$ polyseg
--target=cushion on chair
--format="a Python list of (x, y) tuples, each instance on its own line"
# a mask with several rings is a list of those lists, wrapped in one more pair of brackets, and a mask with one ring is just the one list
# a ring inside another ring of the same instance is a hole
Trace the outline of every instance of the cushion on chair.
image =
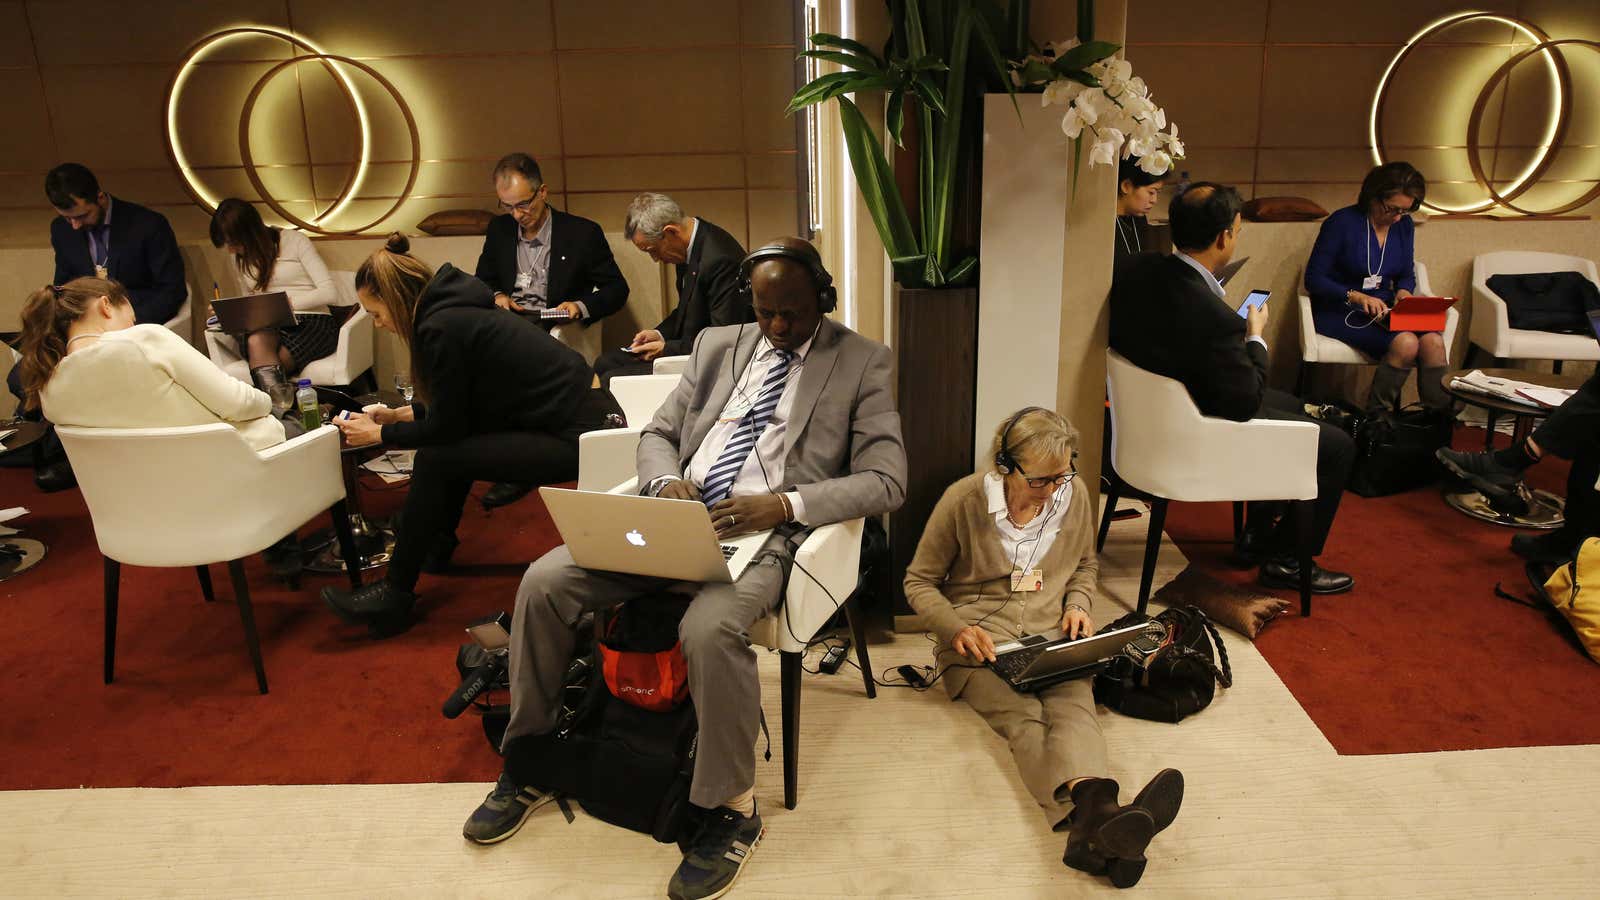
[(1257, 197), (1244, 202), (1242, 213), (1244, 220), (1254, 222), (1289, 222), (1312, 221), (1326, 217), (1330, 214), (1314, 201), (1300, 197)]
[(487, 210), (470, 209), (466, 210), (446, 210), (435, 212), (416, 225), (419, 230), (431, 236), (485, 235), (489, 222), (495, 215)]
[(1221, 581), (1190, 566), (1154, 594), (1153, 600), (1168, 607), (1191, 605), (1200, 609), (1212, 620), (1253, 640), (1265, 625), (1288, 610), (1291, 604), (1288, 600), (1247, 590)]

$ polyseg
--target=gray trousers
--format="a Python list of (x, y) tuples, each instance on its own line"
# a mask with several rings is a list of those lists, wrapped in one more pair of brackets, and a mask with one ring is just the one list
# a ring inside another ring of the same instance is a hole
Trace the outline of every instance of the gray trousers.
[[(749, 645), (748, 628), (778, 605), (786, 563), (777, 554), (764, 554), (748, 566), (735, 584), (699, 584), (678, 631), (688, 670), (688, 683), (698, 719), (699, 734), (690, 801), (703, 808), (715, 808), (754, 786), (755, 745), (761, 709), (756, 651)], [(577, 623), (583, 614), (682, 583), (667, 579), (587, 570), (576, 565), (564, 544), (530, 565), (520, 585), (512, 625), (509, 667), (511, 715), (503, 747), (519, 736), (546, 733), (555, 726), (565, 674), (574, 653)]]
[(1060, 830), (1072, 808), (1067, 782), (1084, 777), (1105, 777), (1107, 773), (1107, 752), (1092, 693), (1092, 678), (1081, 678), (1063, 682), (1036, 693), (1018, 693), (991, 670), (973, 669), (960, 695), (996, 733), (1007, 740), (1022, 781), (1039, 805), (1052, 829)]

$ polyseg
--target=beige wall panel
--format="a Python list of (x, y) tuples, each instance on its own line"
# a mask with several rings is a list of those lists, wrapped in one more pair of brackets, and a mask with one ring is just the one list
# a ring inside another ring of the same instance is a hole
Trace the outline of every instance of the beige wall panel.
[(1264, 89), (1262, 145), (1280, 147), (1360, 146), (1364, 142), (1373, 86), (1392, 55), (1392, 50), (1377, 48), (1327, 47), (1269, 48)]
[(0, 3), (0, 59), (7, 60), (7, 65), (32, 67), (36, 64), (33, 46), (32, 36), (24, 4), (18, 0), (8, 0)]
[(679, 4), (640, 3), (635, 0), (554, 0), (555, 28), (560, 50), (628, 47), (651, 48), (642, 52), (653, 52), (655, 48), (737, 44), (739, 40), (739, 0), (698, 0), (692, 11)]
[(46, 67), (42, 70), (50, 112), (62, 158), (82, 162), (93, 169), (146, 166), (168, 165), (162, 138), (164, 96), (169, 73), (154, 67), (127, 67), (113, 74), (101, 67)]
[(1600, 19), (1593, 0), (1522, 0), (1518, 5), (1522, 17), (1538, 25), (1554, 38), (1581, 38), (1600, 41)]
[[(273, 67), (270, 63), (199, 64), (185, 83), (176, 112), (176, 131), (189, 164), (197, 166), (240, 165), (238, 127), (244, 104), (253, 85)], [(307, 159), (302, 113), (294, 72), (286, 70), (264, 85), (251, 118), (251, 149), (257, 164), (305, 163)], [(144, 130), (153, 131), (157, 150), (165, 158), (161, 143), (165, 124), (166, 83), (164, 78), (156, 89), (153, 113)], [(103, 86), (103, 74), (91, 76), (91, 91)], [(54, 74), (49, 75), (52, 89), (62, 80)], [(62, 70), (76, 76), (75, 70)]]
[(743, 55), (741, 75), (742, 95), (745, 113), (745, 149), (750, 150), (795, 149), (795, 120), (785, 112), (788, 101), (796, 89), (792, 50), (786, 49), (746, 50)]
[[(408, 100), (421, 132), (424, 159), (498, 159), (501, 154), (519, 149), (541, 158), (560, 154), (554, 87), (555, 67), (550, 56), (481, 58), (395, 59), (382, 62), (381, 69)], [(406, 138), (394, 145), (405, 151), (409, 144)]]
[(749, 249), (766, 244), (775, 238), (796, 235), (798, 226), (797, 210), (800, 195), (794, 191), (779, 191), (753, 190), (749, 193)]
[[(195, 177), (209, 193), (218, 198), (236, 197), (253, 201), (260, 199), (258, 193), (248, 179), (242, 167), (233, 166), (197, 171)], [(261, 167), (259, 171), (268, 186), (293, 191), (302, 197), (308, 196), (303, 167)], [(191, 199), (183, 190), (178, 176), (169, 169), (141, 172), (149, 177), (160, 174), (171, 179), (178, 187), (179, 195), (172, 198), (172, 202), (180, 202)], [(299, 181), (291, 182), (286, 176), (289, 169), (293, 169), (298, 175)], [(123, 179), (123, 174), (116, 174), (116, 180), (120, 183)]]
[(570, 159), (567, 163), (567, 188), (575, 192), (657, 191), (666, 193), (694, 189), (739, 188), (745, 185), (744, 158), (738, 155), (715, 155), (610, 157), (587, 157)]
[(31, 69), (0, 69), (0, 97), (5, 97), (4, 129), (0, 129), (0, 169), (11, 171), (38, 169), (42, 171), (55, 164), (51, 122), (36, 71)]
[[(458, 195), (451, 202), (458, 208), (496, 209), (496, 198), (491, 189), (489, 177), (490, 163), (423, 162), (420, 166), (416, 183), (412, 190), (414, 196)], [(380, 163), (371, 166), (361, 191), (361, 196), (395, 195), (403, 185), (410, 168), (408, 163)], [(335, 198), (350, 173), (351, 166), (317, 166), (316, 171), (319, 197)]]
[(1031, 30), (1035, 39), (1041, 43), (1049, 41), (1064, 41), (1076, 36), (1076, 11), (1074, 3), (1058, 0), (1051, 2), (1034, 2), (1031, 11)]
[[(747, 242), (747, 221), (744, 192), (740, 190), (723, 191), (683, 191), (675, 194), (674, 198), (694, 215), (700, 216), (716, 223), (742, 242)], [(597, 221), (608, 232), (621, 232), (621, 221), (633, 192), (575, 194), (571, 196), (567, 211)]]
[(548, 0), (475, 0), (469, 4), (436, 2), (432, 0), (288, 0), (295, 27), (331, 52), (361, 57), (407, 54), (492, 54), (526, 52), (548, 52), (551, 48)]
[[(299, 94), (304, 105), (306, 128), (309, 134), (312, 158), (318, 161), (354, 161), (360, 157), (360, 129), (357, 108), (346, 95), (336, 77), (325, 68), (315, 63), (297, 65)], [(374, 160), (410, 158), (410, 142), (403, 116), (387, 91), (366, 73), (351, 67), (346, 68), (357, 98), (367, 113), (372, 140), (368, 157)], [(372, 64), (381, 72), (392, 66), (389, 61), (377, 61)]]
[(797, 181), (796, 164), (796, 154), (792, 152), (776, 152), (763, 154), (752, 154), (745, 158), (750, 188), (794, 189)]
[[(1136, 64), (1148, 51), (1139, 51), (1138, 45), (1149, 42), (1261, 42), (1265, 30), (1268, 0), (1237, 0), (1206, 7), (1203, 15), (1196, 15), (1196, 7), (1188, 0), (1140, 0), (1129, 16), (1127, 42), (1129, 46), (1128, 58)], [(1220, 56), (1227, 55), (1230, 59), (1242, 50), (1230, 49), (1214, 51)], [(1041, 40), (1050, 39), (1035, 26), (1035, 33)], [(1070, 19), (1071, 11), (1067, 10), (1066, 15)], [(1063, 36), (1072, 36), (1068, 30)], [(1062, 3), (1063, 8), (1072, 4)]]
[[(1359, 182), (1373, 165), (1371, 155), (1364, 147), (1351, 146), (1347, 148), (1288, 149), (1266, 148), (1260, 150), (1259, 177), (1264, 181), (1340, 181)], [(1397, 153), (1397, 157), (1404, 158), (1405, 153)]]
[(795, 0), (740, 0), (740, 16), (741, 40), (747, 44), (796, 44), (794, 17)]
[[(1248, 146), (1255, 143), (1261, 79), (1260, 53), (1229, 53), (1225, 65), (1218, 65), (1219, 49), (1206, 47), (1164, 47), (1150, 50), (1133, 59), (1135, 70), (1150, 85), (1154, 101), (1166, 110), (1170, 121), (1177, 122), (1184, 143), (1199, 146)], [(1207, 72), (1206, 78), (1195, 78), (1195, 72)]]
[(676, 73), (674, 78), (644, 84), (637, 75), (638, 53), (584, 53), (560, 55), (560, 85), (565, 154), (571, 155), (606, 155), (648, 152), (670, 138), (679, 152), (735, 152), (743, 149), (739, 105), (727, 101), (727, 89), (740, 78), (739, 50), (652, 50), (649, 61), (653, 70)]
[[(97, 177), (104, 189), (116, 196), (126, 198), (141, 205), (170, 204), (186, 204), (191, 202), (177, 174), (169, 168), (98, 172)], [(43, 202), (42, 191), (38, 199)], [(242, 173), (238, 179), (243, 182)], [(42, 185), (42, 175), (39, 180)]]
[(19, 207), (30, 210), (37, 209), (43, 215), (49, 215), (49, 209), (43, 190), (44, 174), (42, 170), (37, 174), (30, 172), (25, 174), (13, 171), (0, 174), (0, 209), (9, 210)]
[[(1442, 17), (1467, 9), (1516, 14), (1517, 0), (1485, 0), (1466, 7), (1458, 0), (1409, 0), (1400, 4), (1390, 0), (1343, 0), (1334, 4), (1320, 0), (1278, 0), (1272, 4), (1269, 37), (1271, 42), (1306, 42), (1317, 43), (1344, 42), (1400, 44), (1426, 25)], [(1500, 26), (1470, 23), (1440, 34), (1440, 39), (1451, 41), (1503, 40), (1507, 30)]]
[(1175, 182), (1182, 171), (1190, 171), (1192, 180), (1207, 180), (1239, 185), (1245, 184), (1253, 180), (1255, 150), (1209, 149), (1202, 147), (1186, 146), (1187, 157), (1175, 163), (1172, 177)]
[[(157, 4), (119, 0), (74, 0), (70, 2), (34, 2), (27, 5), (40, 61), (46, 64), (70, 64), (91, 61), (103, 73), (109, 65), (121, 63), (175, 63), (192, 44), (215, 31), (247, 24), (286, 27), (284, 0), (220, 0)], [(249, 37), (229, 41), (216, 51), (215, 58), (284, 58), (288, 44), (275, 39)]]
[[(199, 243), (209, 247), (209, 227), (210, 217), (200, 208), (192, 204), (168, 205), (164, 204), (155, 206), (156, 211), (167, 217), (180, 243)], [(297, 208), (304, 214), (309, 214), (309, 208), (291, 206), (292, 210)]]
[(0, 247), (7, 248), (24, 247), (47, 248), (49, 244), (48, 233), (50, 218), (48, 211), (2, 208), (0, 212)]

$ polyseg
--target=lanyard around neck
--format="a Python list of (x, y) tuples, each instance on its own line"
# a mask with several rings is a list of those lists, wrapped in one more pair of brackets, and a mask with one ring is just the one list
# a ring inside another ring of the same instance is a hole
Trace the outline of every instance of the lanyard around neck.
[(1372, 239), (1371, 241), (1365, 244), (1367, 274), (1369, 277), (1381, 274), (1386, 256), (1387, 244), (1387, 239), (1380, 246), (1380, 257), (1378, 271), (1373, 271), (1371, 267), (1370, 252), (1371, 243), (1377, 242), (1376, 231), (1369, 218), (1367, 222)]
[(1122, 243), (1129, 253), (1142, 252), (1142, 241), (1138, 232), (1138, 228), (1136, 223), (1130, 222), (1130, 226), (1133, 236), (1133, 240), (1131, 245), (1123, 229), (1123, 217), (1119, 216), (1116, 221), (1117, 230), (1118, 236)]

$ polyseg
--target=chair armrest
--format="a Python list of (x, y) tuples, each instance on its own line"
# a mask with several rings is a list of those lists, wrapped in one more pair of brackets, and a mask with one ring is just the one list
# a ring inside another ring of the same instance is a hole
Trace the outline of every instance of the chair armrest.
[(1473, 309), (1469, 327), (1471, 341), (1499, 358), (1509, 353), (1509, 320), (1505, 301), (1483, 282), (1474, 282), (1473, 287)]
[(324, 426), (258, 452), (269, 482), (306, 495), (319, 497), (319, 506), (327, 506), (345, 495), (343, 476), (341, 466), (339, 429), (332, 425)]
[(864, 520), (859, 518), (820, 527), (812, 531), (796, 552), (783, 606), (775, 611), (778, 649), (793, 652), (803, 651), (805, 645), (837, 611), (855, 589), (859, 578), (860, 552)]
[(1312, 363), (1318, 362), (1320, 356), (1312, 305), (1309, 295), (1301, 291), (1298, 295), (1299, 320), (1302, 357), (1305, 362)]
[(657, 357), (653, 363), (652, 374), (678, 374), (684, 372), (687, 368), (689, 356), (687, 355)]
[(638, 481), (637, 476), (633, 476), (624, 481), (613, 486), (605, 491), (606, 493), (617, 494), (635, 494), (638, 490)]
[(1447, 319), (1446, 326), (1442, 334), (1442, 339), (1447, 356), (1446, 358), (1447, 364), (1451, 356), (1455, 338), (1459, 328), (1460, 316), (1458, 308), (1461, 304), (1459, 302), (1450, 306), (1447, 311)]
[(1113, 430), (1113, 457), (1118, 473), (1133, 487), (1169, 499), (1184, 502), (1208, 502), (1230, 500), (1305, 500), (1315, 498), (1319, 427), (1316, 423), (1261, 419), (1238, 422), (1215, 417), (1201, 417), (1198, 422), (1187, 423), (1167, 440), (1142, 442), (1133, 458), (1118, 450), (1119, 431)]
[(203, 332), (208, 356), (219, 368), (225, 368), (230, 364), (243, 358), (234, 339), (220, 332), (208, 329)]
[(642, 428), (603, 429), (584, 433), (579, 436), (579, 472), (577, 486), (580, 491), (607, 491), (620, 482), (637, 475), (637, 448)]

